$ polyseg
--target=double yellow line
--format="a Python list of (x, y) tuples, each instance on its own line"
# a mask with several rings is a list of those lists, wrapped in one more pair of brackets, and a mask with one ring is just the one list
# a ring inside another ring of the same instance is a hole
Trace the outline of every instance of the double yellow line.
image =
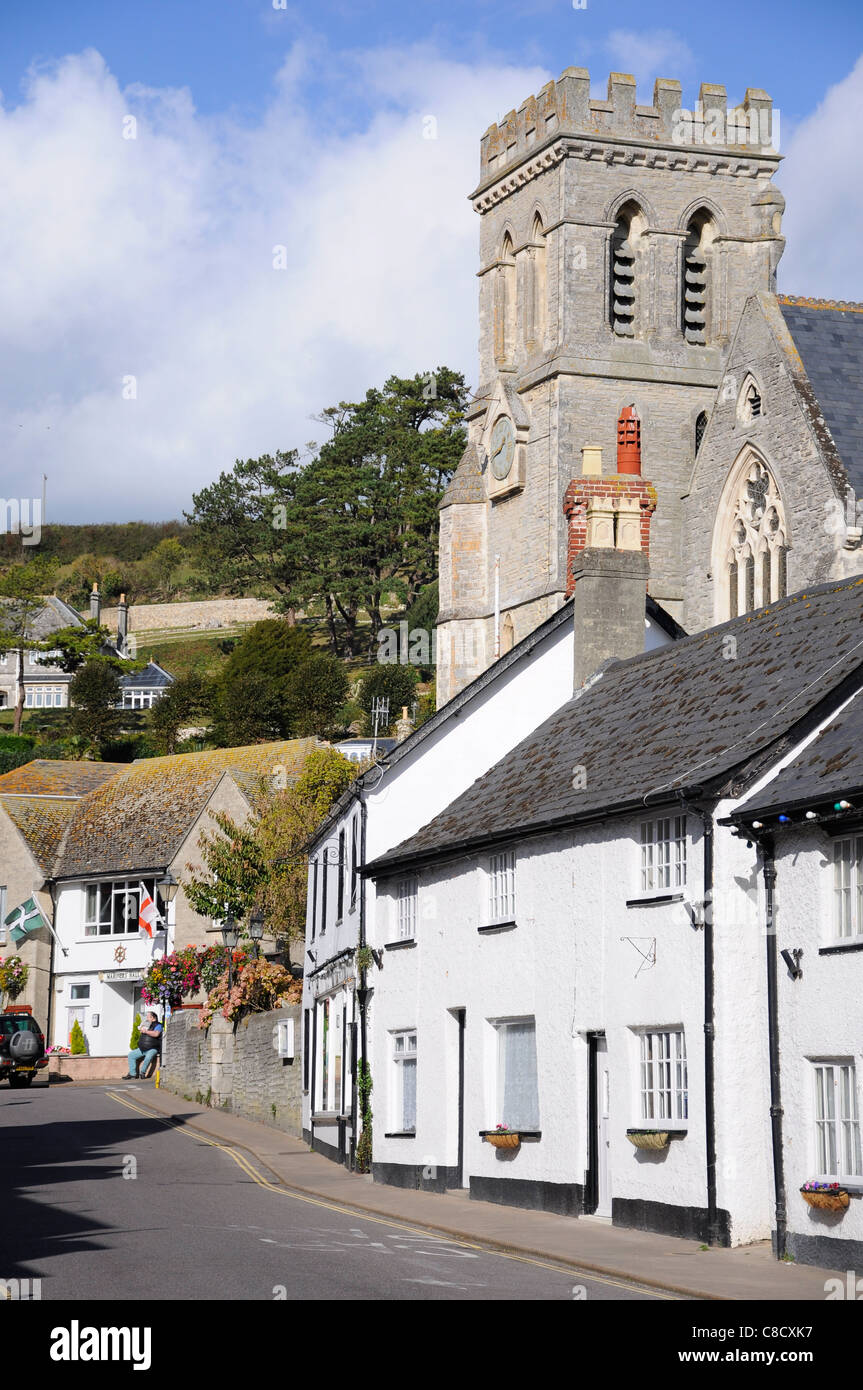
[(107, 1091), (109, 1097), (129, 1109), (198, 1142), (218, 1149), (232, 1159), (259, 1186), (277, 1195), (335, 1212), (341, 1215), (351, 1215), (368, 1222), (432, 1240), (489, 1255), (614, 1287), (630, 1290), (635, 1287), (648, 1297), (666, 1301), (679, 1301), (675, 1295), (619, 1281), (603, 1275), (580, 1271), (541, 1261), (535, 1258), (497, 1250), (476, 1243), (426, 1230), (355, 1209), (336, 1204), (276, 1185), (257, 1172), (244, 1154), (236, 1149), (205, 1136), (195, 1129), (183, 1126), (133, 1102), (115, 1092)]

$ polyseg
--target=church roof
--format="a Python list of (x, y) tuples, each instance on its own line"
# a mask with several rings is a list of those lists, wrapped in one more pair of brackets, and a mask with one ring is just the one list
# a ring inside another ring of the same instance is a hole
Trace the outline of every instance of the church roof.
[(841, 301), (809, 299), (780, 295), (778, 299), (780, 310), (798, 351), (826, 422), (857, 495), (863, 494), (863, 305)]
[(819, 586), (662, 648), (605, 667), (599, 679), (579, 693), (426, 826), (366, 868), (372, 875), (587, 820), (601, 820), (617, 811), (644, 812), (648, 806), (669, 805), (677, 796), (716, 792), (760, 755), (788, 750), (789, 731), (824, 700), (846, 676), (863, 671), (863, 578)]
[(463, 454), (439, 504), (441, 510), (453, 504), (481, 503), (486, 501), (486, 493), (482, 476), (483, 471), (477, 451), (473, 443), (469, 443)]
[(738, 808), (734, 818), (752, 819), (773, 809), (784, 811), (840, 796), (852, 798), (863, 790), (863, 701), (857, 697), (790, 763), (769, 784)]

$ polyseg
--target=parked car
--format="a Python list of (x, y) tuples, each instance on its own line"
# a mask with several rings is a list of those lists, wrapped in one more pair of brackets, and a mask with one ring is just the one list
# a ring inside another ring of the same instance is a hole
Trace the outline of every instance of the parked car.
[(29, 1086), (40, 1069), (48, 1065), (44, 1035), (29, 1006), (10, 1006), (0, 1014), (0, 1081), (8, 1079), (10, 1087), (17, 1088)]

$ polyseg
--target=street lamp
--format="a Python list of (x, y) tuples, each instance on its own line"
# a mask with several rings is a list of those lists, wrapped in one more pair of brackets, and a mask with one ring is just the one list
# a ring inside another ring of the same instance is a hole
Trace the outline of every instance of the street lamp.
[(249, 920), (249, 935), (254, 944), (255, 952), (255, 958), (257, 959), (259, 955), (259, 943), (262, 939), (264, 934), (264, 914), (257, 908), (252, 914)]
[(237, 946), (239, 938), (238, 925), (232, 913), (228, 911), (223, 921), (221, 932), (224, 944), (228, 953), (228, 983), (229, 993), (232, 988), (232, 975), (233, 953)]
[(158, 881), (157, 887), (162, 898), (166, 905), (173, 902), (180, 885), (168, 867), (162, 879)]

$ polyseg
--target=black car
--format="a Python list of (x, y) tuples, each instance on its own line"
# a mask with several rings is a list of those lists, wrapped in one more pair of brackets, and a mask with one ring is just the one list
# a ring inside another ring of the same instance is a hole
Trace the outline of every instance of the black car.
[(29, 1086), (40, 1069), (48, 1066), (48, 1059), (45, 1054), (45, 1038), (28, 1006), (11, 1007), (0, 1014), (0, 1081), (8, 1079), (10, 1087), (17, 1088)]

